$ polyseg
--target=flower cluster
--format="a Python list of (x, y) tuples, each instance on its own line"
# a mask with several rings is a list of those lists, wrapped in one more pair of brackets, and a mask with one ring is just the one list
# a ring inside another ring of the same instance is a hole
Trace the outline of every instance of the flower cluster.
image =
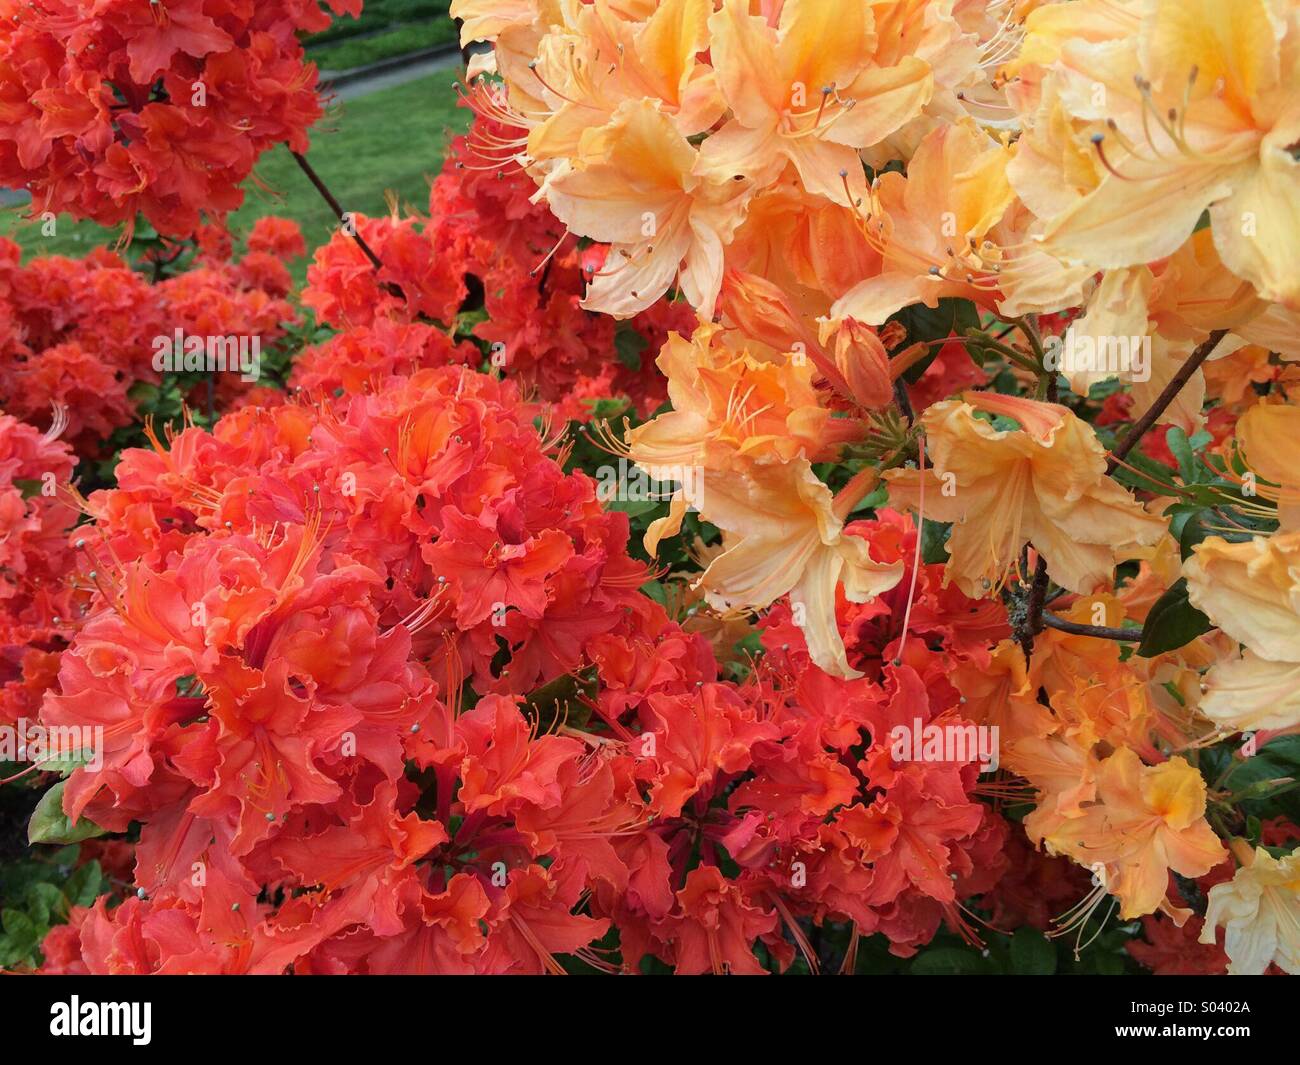
[[(112, 432), (137, 420), (137, 384), (158, 384), (162, 375), (156, 363), (163, 340), (181, 337), (255, 337), (268, 346), (283, 335), (283, 324), (296, 320), (297, 312), (285, 298), (293, 285), (283, 260), (302, 253), (302, 236), (293, 222), (266, 220), (250, 234), (247, 253), (239, 261), (230, 261), (227, 248), (203, 254), (193, 268), (152, 283), (117, 255), (101, 248), (81, 260), (57, 256), (35, 258), (23, 266), (17, 244), (0, 238), (0, 408), (32, 424), (49, 424), (56, 409), (62, 433), (80, 456), (99, 456)], [(246, 385), (236, 374), (222, 375), (219, 391), (224, 402)]]
[[(322, 115), (314, 65), (306, 62), (297, 33), (323, 30), (331, 20), (315, 0), (277, 0), (252, 5), (219, 0), (113, 0), (90, 9), (62, 0), (36, 5), (8, 2), (0, 10), (0, 184), (30, 189), (35, 214), (66, 212), (108, 225), (133, 222), (140, 213), (160, 232), (183, 238), (194, 233), (204, 217), (219, 219), (242, 203), (241, 184), (265, 149), (282, 142), (299, 153), (308, 149), (307, 129)], [(360, 15), (361, 0), (328, 0), (335, 14)]]
[[(687, 306), (659, 299), (624, 327), (580, 307), (585, 281), (595, 269), (601, 251), (572, 239), (544, 204), (532, 203), (533, 183), (515, 167), (495, 169), (484, 163), (500, 154), (494, 145), (518, 131), (478, 114), (470, 133), (452, 142), (443, 170), (431, 188), (428, 219), (356, 216), (350, 224), (383, 266), (379, 271), (344, 228), (316, 252), (302, 299), (324, 322), (346, 331), (299, 359), (292, 384), (305, 388), (355, 388), (373, 375), (456, 362), (487, 365), (553, 405), (564, 419), (588, 420), (594, 400), (622, 398), (646, 415), (664, 402), (664, 386), (651, 357), (673, 329), (687, 329), (694, 316)], [(464, 337), (480, 341), (487, 353), (465, 340), (454, 345), (435, 329), (411, 328), (434, 323), (455, 324), (465, 318)], [(384, 353), (382, 364), (359, 353), (356, 338), (371, 329), (382, 330), (370, 347)]]
[(718, 611), (768, 611), (823, 672), (851, 684), (882, 666), (861, 653), (844, 611), (907, 616), (924, 608), (900, 560), (884, 558), (848, 519), (858, 508), (888, 505), (913, 516), (927, 551), (942, 563), (942, 586), (1008, 610), (1009, 633), (981, 632), (983, 662), (952, 671), (968, 719), (999, 734), (1005, 755), (996, 791), (1033, 804), (1023, 824), (1031, 841), (1092, 871), (1097, 894), (1074, 914), (1082, 927), (1108, 896), (1125, 920), (1163, 912), (1179, 927), (1192, 916), (1169, 877), (1206, 878), (1233, 854), (1237, 876), (1211, 887), (1201, 935), (1210, 944), (1221, 926), (1233, 971), (1296, 970), (1299, 944), (1279, 914), (1300, 912), (1286, 851), (1267, 848), (1242, 805), (1256, 749), (1300, 730), (1295, 474), (1284, 451), (1299, 422), (1288, 361), (1299, 358), (1300, 274), (1294, 108), (1300, 4), (1242, 0), (1227, 21), (1209, 0), (1079, 0), (1075, 3), (867, 4), (677, 0), (641, 7), (601, 4), (495, 13), (478, 0), (456, 0), (465, 40), (490, 40), (494, 53), (475, 63), (478, 105), (522, 130), (495, 143), (572, 235), (607, 245), (582, 305), (617, 318), (639, 313), (675, 286), (700, 316), (659, 353), (674, 409), (628, 431), (620, 450), (652, 476), (684, 482), (644, 540), (653, 555), (693, 512), (723, 535), (698, 557), (693, 591)]
[(0, 724), (11, 725), (23, 716), (35, 719), (44, 692), (53, 686), (61, 652), (71, 634), (73, 617), (84, 607), (87, 597), (65, 581), (74, 560), (66, 536), (78, 517), (65, 492), (75, 462), (68, 445), (7, 414), (0, 414)]

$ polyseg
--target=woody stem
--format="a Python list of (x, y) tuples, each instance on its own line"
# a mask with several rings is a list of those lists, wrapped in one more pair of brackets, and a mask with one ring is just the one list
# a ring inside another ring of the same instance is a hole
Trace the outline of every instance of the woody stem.
[(1156, 423), (1194, 374), (1227, 334), (1227, 329), (1214, 330), (1203, 343), (1197, 347), (1178, 370), (1152, 405), (1130, 428), (1124, 437), (1112, 450), (1107, 466), (1107, 473), (1113, 473), (1120, 463)]
[(1143, 629), (1106, 627), (1082, 624), (1069, 621), (1044, 610), (1041, 615), (1044, 626), (1069, 634), (1088, 636), (1118, 641), (1133, 642), (1140, 641), (1143, 637)]
[[(355, 242), (377, 273), (382, 271), (384, 265), (362, 236), (355, 224), (347, 224), (347, 213), (303, 154), (291, 152), (297, 164), (339, 220), (344, 226), (344, 230)], [(382, 282), (382, 286), (393, 295), (401, 299), (405, 299), (405, 294), (399, 286), (391, 282)]]

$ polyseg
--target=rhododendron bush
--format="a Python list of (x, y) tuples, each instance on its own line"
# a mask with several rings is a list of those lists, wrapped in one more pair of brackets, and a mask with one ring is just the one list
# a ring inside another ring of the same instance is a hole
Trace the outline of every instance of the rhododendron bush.
[[(457, 89), (473, 123), (450, 143), (426, 203), (367, 218), (337, 203), (303, 155), (324, 103), (298, 39), (361, 3), (108, 2), (0, 4), (0, 182), (31, 191), (33, 219), (62, 212), (122, 227), (119, 243), (72, 260), (0, 243), (0, 809), (26, 836), (1, 875), (4, 967), (63, 974), (402, 974), (956, 972), (1296, 973), (1300, 968), (1300, 437), (1300, 0), (565, 0), (551, 4), (454, 0), (464, 44), (481, 43)], [(243, 238), (225, 228), (261, 153), (290, 149), (341, 219), (314, 249), (288, 219), (265, 217)]]

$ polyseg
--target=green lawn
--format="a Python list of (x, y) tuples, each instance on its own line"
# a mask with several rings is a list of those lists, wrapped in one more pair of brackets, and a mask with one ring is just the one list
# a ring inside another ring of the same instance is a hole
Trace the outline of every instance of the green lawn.
[[(393, 190), (402, 206), (427, 211), (428, 180), (439, 171), (448, 139), (468, 127), (470, 112), (457, 106), (452, 84), (461, 67), (451, 63), (445, 69), (424, 78), (335, 105), (313, 130), (309, 161), (346, 210), (375, 215), (386, 212), (385, 191)], [(337, 221), (283, 145), (266, 152), (254, 174), (266, 187), (251, 179), (245, 182), (245, 205), (229, 219), (232, 233), (241, 238), (258, 218), (272, 213), (299, 221), (310, 248), (327, 241)], [(0, 234), (14, 238), (24, 247), (25, 257), (53, 254), (81, 256), (92, 246), (116, 242), (119, 232), (60, 216), (55, 236), (42, 237), (40, 224), (23, 221), (24, 207), (0, 209)], [(301, 280), (306, 268), (300, 262), (294, 276)]]
[(316, 45), (382, 31), (386, 27), (428, 19), (448, 16), (450, 0), (366, 0), (361, 16), (357, 19), (346, 17), (336, 17), (329, 28), (308, 38), (306, 44), (310, 53)]
[(437, 18), (428, 22), (398, 26), (384, 32), (354, 39), (346, 39), (337, 44), (310, 49), (308, 55), (322, 71), (340, 72), (440, 45), (455, 43), (458, 35), (455, 23), (447, 18)]

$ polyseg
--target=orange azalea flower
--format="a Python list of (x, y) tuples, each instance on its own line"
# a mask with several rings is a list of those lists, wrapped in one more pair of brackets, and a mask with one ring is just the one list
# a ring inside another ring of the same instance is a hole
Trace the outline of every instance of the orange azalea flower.
[(852, 209), (806, 193), (789, 170), (778, 183), (759, 192), (749, 203), (747, 215), (727, 251), (728, 266), (759, 276), (778, 287), (806, 319), (827, 315), (834, 300), (854, 287), (862, 278), (876, 275), (881, 269), (881, 255), (864, 237), (858, 214)]
[(1278, 519), (1285, 531), (1300, 531), (1300, 471), (1295, 464), (1294, 443), (1300, 439), (1300, 407), (1285, 404), (1263, 403), (1251, 408), (1237, 423), (1236, 434), (1248, 465), (1258, 476), (1255, 489), (1258, 495), (1276, 501)]
[(1231, 882), (1216, 884), (1210, 889), (1208, 907), (1199, 943), (1214, 943), (1217, 929), (1224, 929), (1224, 948), (1230, 960), (1229, 975), (1261, 975), (1274, 963), (1290, 975), (1300, 974), (1300, 850), (1278, 859), (1263, 847), (1250, 848), (1244, 840), (1233, 840), (1232, 849), (1242, 862)]
[(1204, 677), (1204, 692), (1199, 701), (1198, 710), (1224, 732), (1248, 732), (1262, 730), (1289, 730), (1300, 724), (1300, 662), (1267, 661), (1248, 649), (1239, 657), (1235, 654), (1214, 665)]
[[(1049, 574), (1059, 586), (1085, 594), (1110, 583), (1115, 563), (1157, 542), (1166, 530), (1166, 522), (1147, 513), (1126, 490), (1105, 475), (1105, 453), (1090, 427), (1062, 406), (989, 393), (969, 394), (931, 406), (922, 418), (933, 466), (926, 474), (926, 516), (954, 524), (947, 546), (951, 556), (944, 581), (956, 583), (968, 597), (980, 598), (1001, 587), (1028, 542), (1047, 560)], [(893, 504), (918, 509), (920, 475), (915, 469), (886, 472)], [(977, 410), (1013, 417), (1023, 428), (1001, 431), (976, 415)]]
[(529, 133), (527, 151), (532, 160), (544, 161), (577, 155), (584, 130), (606, 124), (624, 101), (656, 100), (686, 137), (709, 130), (726, 110), (711, 68), (696, 58), (709, 47), (707, 20), (713, 8), (709, 0), (671, 0), (655, 5), (645, 21), (633, 21), (602, 0), (564, 12), (572, 23), (554, 26), (541, 42), (531, 74), (534, 90), (555, 109)]
[(1226, 858), (1226, 850), (1205, 820), (1206, 786), (1199, 772), (1179, 756), (1156, 766), (1145, 766), (1134, 752), (1122, 747), (1103, 761), (1097, 770), (1097, 800), (1082, 807), (1082, 816), (1063, 819), (1040, 837), (1052, 853), (1066, 854), (1084, 866), (1096, 869), (1104, 887), (1121, 901), (1121, 919), (1128, 920), (1165, 907), (1170, 870), (1189, 877), (1202, 876)]
[[(1030, 671), (1032, 689), (1046, 693), (1061, 734), (1089, 749), (1101, 743), (1107, 748), (1125, 746), (1153, 760), (1160, 756), (1150, 737), (1155, 735), (1178, 747), (1192, 734), (1204, 733), (1205, 728), (1192, 726), (1191, 715), (1170, 698), (1161, 685), (1166, 681), (1199, 691), (1199, 670), (1210, 657), (1191, 644), (1184, 650), (1195, 662), (1183, 664), (1174, 658), (1155, 660), (1121, 656), (1121, 644), (1111, 641), (1049, 629), (1036, 636)], [(1120, 628), (1125, 618), (1123, 604), (1112, 595), (1081, 598), (1060, 614), (1065, 620), (1081, 624)]]
[(1048, 708), (1039, 702), (1031, 686), (1023, 649), (1014, 640), (1004, 640), (993, 648), (989, 663), (960, 662), (954, 672), (953, 684), (962, 694), (962, 713), (975, 723), (998, 727), (1002, 745), (1012, 745), (1022, 739), (1045, 737), (1056, 729), (1056, 722)]
[(831, 313), (834, 317), (851, 317), (870, 324), (878, 324), (903, 307), (920, 301), (933, 308), (941, 297), (963, 297), (988, 302), (996, 288), (999, 253), (984, 238), (1001, 219), (1015, 197), (1005, 175), (1009, 153), (968, 121), (958, 125), (938, 127), (921, 142), (905, 176), (891, 171), (880, 175), (871, 191), (870, 210), (863, 223), (867, 239), (879, 248), (884, 261), (879, 275), (866, 278), (834, 303)]
[(919, 113), (934, 89), (930, 65), (914, 56), (901, 56), (895, 64), (881, 66), (872, 61), (877, 42), (871, 5), (822, 0), (788, 0), (772, 8), (771, 18), (751, 14), (749, 0), (725, 0), (709, 21), (712, 63), (733, 118), (704, 143), (701, 161), (705, 171), (725, 180), (741, 174), (765, 186), (775, 180), (788, 162), (794, 166), (806, 191), (846, 205), (863, 193), (864, 177), (856, 150), (877, 143)]
[(785, 463), (802, 457), (816, 461), (834, 453), (838, 445), (861, 436), (862, 426), (853, 419), (837, 418), (819, 404), (812, 361), (781, 357), (781, 361), (765, 361), (749, 353), (748, 347), (729, 348), (726, 343), (744, 340), (714, 324), (701, 324), (689, 340), (673, 333), (663, 347), (656, 363), (666, 376), (673, 409), (630, 431), (627, 441), (627, 455), (654, 477), (671, 477), (672, 470), (698, 466), (716, 472), (753, 464)]
[(763, 609), (788, 593), (796, 622), (803, 630), (813, 662), (833, 676), (850, 678), (862, 675), (849, 667), (836, 616), (837, 589), (841, 586), (848, 601), (862, 604), (895, 586), (903, 575), (903, 563), (879, 564), (871, 558), (866, 540), (843, 533), (843, 521), (851, 507), (870, 490), (871, 484), (861, 481), (833, 500), (829, 489), (816, 478), (806, 460), (784, 466), (756, 467), (752, 473), (708, 480), (702, 516), (724, 531), (723, 549), (698, 580), (710, 604), (720, 609), (742, 608)]

